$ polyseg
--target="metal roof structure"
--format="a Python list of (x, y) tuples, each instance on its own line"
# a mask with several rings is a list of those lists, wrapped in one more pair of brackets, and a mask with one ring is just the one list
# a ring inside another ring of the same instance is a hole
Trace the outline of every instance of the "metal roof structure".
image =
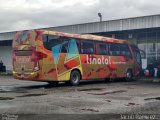
[[(41, 29), (53, 31), (65, 32), (70, 33), (79, 33), (77, 34), (86, 33), (91, 33), (108, 32), (116, 31), (133, 30), (138, 29), (155, 28), (160, 27), (160, 14), (156, 14), (158, 15), (143, 16), (141, 17), (127, 18), (115, 20), (104, 21), (100, 22), (96, 22), (80, 24), (71, 25), (63, 26), (54, 27), (46, 28), (39, 28)], [(12, 40), (15, 33), (15, 30), (14, 32), (10, 32), (0, 33), (0, 41), (7, 40)]]

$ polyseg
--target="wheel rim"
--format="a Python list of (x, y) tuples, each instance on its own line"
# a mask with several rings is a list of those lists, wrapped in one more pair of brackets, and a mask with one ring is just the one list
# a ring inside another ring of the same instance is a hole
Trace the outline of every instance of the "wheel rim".
[(127, 72), (127, 78), (131, 79), (129, 78), (131, 78), (131, 73), (129, 72)]
[(77, 83), (79, 81), (79, 77), (78, 73), (74, 73), (72, 79), (74, 83)]
[(129, 70), (126, 75), (126, 79), (128, 80), (132, 80), (132, 74)]

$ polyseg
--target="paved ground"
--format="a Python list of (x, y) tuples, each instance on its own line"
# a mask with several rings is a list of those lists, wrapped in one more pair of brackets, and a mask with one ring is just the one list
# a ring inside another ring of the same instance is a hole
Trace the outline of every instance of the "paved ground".
[(139, 114), (143, 115), (147, 114), (154, 115), (150, 117), (159, 119), (160, 117), (156, 114), (160, 114), (160, 83), (153, 82), (149, 80), (145, 79), (139, 81), (129, 82), (116, 82), (106, 83), (102, 80), (103, 81), (89, 82), (82, 82), (79, 86), (75, 87), (66, 85), (62, 83), (57, 86), (51, 86), (44, 82), (39, 82), (23, 81), (15, 80), (10, 76), (0, 76), (0, 109), (1, 119), (5, 119), (5, 117), (23, 120), (36, 119), (34, 120), (47, 119), (71, 119), (82, 119), (80, 120), (87, 119), (108, 119), (110, 118), (115, 119), (140, 118), (147, 117), (149, 116), (132, 116), (130, 115)]

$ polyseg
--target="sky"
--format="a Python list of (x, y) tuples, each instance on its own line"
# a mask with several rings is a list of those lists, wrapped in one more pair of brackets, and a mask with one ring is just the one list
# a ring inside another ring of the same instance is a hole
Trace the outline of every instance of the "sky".
[(0, 0), (0, 32), (18, 31), (18, 30), (42, 28), (60, 26), (68, 25), (85, 23), (94, 22), (98, 22), (99, 20), (98, 13), (100, 12), (102, 15), (103, 21), (132, 17), (143, 16), (149, 15), (160, 14), (160, 1), (158, 0)]

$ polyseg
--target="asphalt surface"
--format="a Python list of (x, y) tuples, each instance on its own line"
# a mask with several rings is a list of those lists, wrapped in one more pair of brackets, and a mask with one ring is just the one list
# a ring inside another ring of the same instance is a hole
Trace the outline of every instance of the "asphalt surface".
[(123, 120), (130, 119), (136, 119), (141, 120), (146, 119), (150, 120), (155, 119), (160, 119), (159, 115), (160, 111), (160, 83), (152, 82), (153, 79), (145, 79), (137, 81), (130, 82), (120, 81), (106, 83), (102, 80), (98, 81), (93, 81), (83, 82), (78, 86), (69, 86), (64, 83), (61, 83), (57, 86), (48, 84), (44, 82), (22, 81), (13, 79), (12, 76), (0, 76), (0, 119), (4, 120), (7, 118), (10, 120), (44, 120), (51, 119), (65, 120), (69, 119), (92, 120), (111, 119), (115, 120), (119, 119)]

